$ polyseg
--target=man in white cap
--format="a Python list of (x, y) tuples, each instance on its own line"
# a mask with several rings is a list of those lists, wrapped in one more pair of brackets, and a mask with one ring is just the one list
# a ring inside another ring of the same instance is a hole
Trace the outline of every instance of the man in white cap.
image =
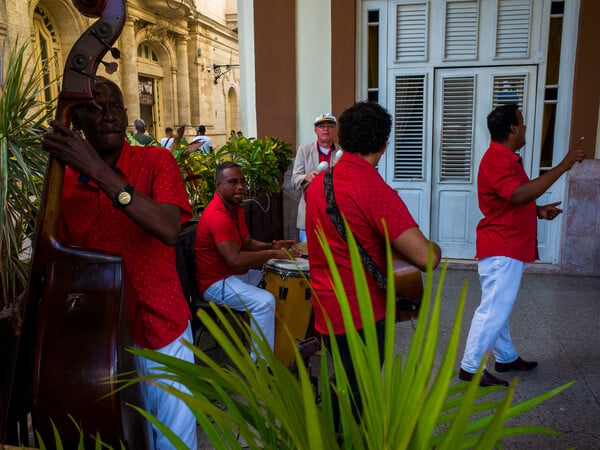
[(339, 157), (336, 153), (341, 149), (334, 144), (334, 139), (337, 129), (337, 118), (330, 113), (325, 113), (316, 117), (314, 121), (314, 130), (317, 137), (316, 141), (309, 144), (302, 145), (297, 149), (291, 181), (294, 188), (303, 190), (299, 204), (297, 218), (297, 227), (299, 230), (299, 242), (306, 242), (305, 223), (305, 212), (306, 206), (304, 196), (304, 192), (311, 181), (320, 172), (334, 165)]

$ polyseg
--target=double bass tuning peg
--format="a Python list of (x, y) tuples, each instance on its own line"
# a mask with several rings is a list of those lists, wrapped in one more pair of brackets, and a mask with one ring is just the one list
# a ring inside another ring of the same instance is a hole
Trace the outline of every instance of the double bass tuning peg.
[(104, 66), (107, 73), (110, 74), (111, 74), (117, 71), (118, 65), (116, 62), (111, 62), (109, 63), (102, 61), (101, 62)]

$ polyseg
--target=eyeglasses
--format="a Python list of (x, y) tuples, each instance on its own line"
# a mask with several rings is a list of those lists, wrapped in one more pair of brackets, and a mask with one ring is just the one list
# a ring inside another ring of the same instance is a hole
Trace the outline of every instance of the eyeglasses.
[(336, 126), (335, 124), (331, 123), (320, 123), (322, 124), (318, 124), (316, 127), (321, 129), (330, 128), (335, 128)]

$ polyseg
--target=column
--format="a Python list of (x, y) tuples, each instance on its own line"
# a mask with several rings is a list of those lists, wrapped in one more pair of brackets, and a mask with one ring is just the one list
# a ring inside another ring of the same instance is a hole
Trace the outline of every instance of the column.
[(177, 73), (177, 92), (178, 114), (179, 112), (178, 120), (180, 124), (191, 124), (190, 97), (189, 81), (188, 46), (187, 44), (188, 38), (184, 36), (178, 36), (176, 42), (176, 48), (177, 64), (178, 68)]
[(119, 49), (121, 52), (121, 57), (119, 69), (121, 73), (122, 87), (124, 98), (124, 102), (127, 112), (130, 127), (133, 127), (133, 121), (140, 116), (139, 94), (138, 75), (136, 64), (137, 56), (137, 47), (135, 38), (134, 21), (127, 19), (119, 39), (120, 41)]

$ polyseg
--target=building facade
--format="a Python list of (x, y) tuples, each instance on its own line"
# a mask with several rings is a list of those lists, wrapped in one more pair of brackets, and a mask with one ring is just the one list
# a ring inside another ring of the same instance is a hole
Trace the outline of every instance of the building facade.
[[(124, 28), (115, 46), (120, 50), (119, 69), (111, 76), (101, 65), (97, 73), (113, 80), (122, 88), (131, 128), (135, 119), (142, 118), (146, 122), (148, 132), (158, 140), (163, 137), (165, 127), (186, 126), (186, 135), (194, 135), (198, 125), (204, 124), (215, 146), (223, 144), (232, 130), (241, 130), (239, 66), (237, 22), (237, 5), (235, 0), (127, 0), (126, 5), (127, 16)], [(95, 19), (85, 17), (67, 0), (4, 0), (0, 6), (0, 44), (14, 45), (18, 42), (32, 41), (31, 50), (53, 60), (51, 78), (61, 74), (71, 47)], [(59, 94), (60, 83), (53, 86), (53, 95)], [(112, 58), (108, 54), (104, 59), (110, 62)]]
[[(244, 125), (260, 134), (278, 135), (297, 145), (314, 140), (312, 119), (323, 111), (338, 114), (358, 99), (377, 101), (393, 115), (393, 127), (386, 153), (377, 167), (386, 181), (401, 195), (425, 234), (440, 244), (446, 258), (471, 261), (475, 253), (475, 229), (480, 217), (476, 194), (478, 164), (490, 141), (485, 117), (498, 103), (516, 101), (523, 110), (527, 127), (526, 145), (521, 152), (526, 170), (532, 179), (557, 164), (581, 135), (587, 159), (561, 178), (538, 202), (561, 201), (565, 213), (553, 222), (539, 221), (538, 238), (540, 261), (538, 268), (585, 274), (600, 274), (600, 198), (597, 193), (600, 182), (598, 127), (600, 88), (595, 81), (599, 63), (594, 46), (599, 32), (594, 24), (600, 17), (600, 4), (592, 0), (306, 0), (274, 5), (264, 0), (252, 0), (240, 7), (240, 40), (243, 86), (255, 86), (254, 93), (243, 92), (242, 115)], [(293, 236), (295, 204), (287, 208), (286, 233)], [(275, 93), (277, 103), (269, 99)]]

